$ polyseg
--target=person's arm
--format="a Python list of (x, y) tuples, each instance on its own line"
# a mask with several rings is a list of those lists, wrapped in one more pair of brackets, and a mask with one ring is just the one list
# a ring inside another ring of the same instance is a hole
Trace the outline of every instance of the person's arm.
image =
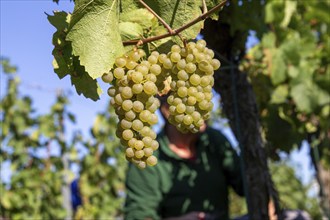
[(143, 170), (141, 170), (133, 165), (130, 165), (127, 175), (126, 182), (127, 195), (126, 200), (124, 211), (126, 220), (138, 220), (151, 219), (155, 220), (161, 218), (158, 214), (159, 205), (162, 197), (161, 191), (159, 185), (159, 179), (157, 174), (156, 167), (148, 167)]

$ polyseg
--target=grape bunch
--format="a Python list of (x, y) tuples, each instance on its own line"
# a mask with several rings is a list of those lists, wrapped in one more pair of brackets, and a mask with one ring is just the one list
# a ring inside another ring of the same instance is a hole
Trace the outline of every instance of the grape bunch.
[[(115, 60), (115, 66), (112, 72), (103, 75), (102, 80), (113, 85), (108, 90), (108, 95), (112, 97), (111, 102), (115, 109), (115, 113), (119, 116), (119, 122), (117, 126), (116, 135), (120, 138), (121, 142), (126, 148), (126, 158), (142, 169), (146, 167), (146, 165), (153, 166), (157, 163), (157, 158), (153, 155), (153, 151), (157, 150), (159, 146), (156, 140), (156, 134), (150, 127), (158, 122), (158, 118), (155, 112), (159, 108), (160, 104), (159, 100), (154, 96), (158, 93), (158, 89), (155, 83), (157, 79), (157, 75), (161, 74), (161, 67), (157, 65), (157, 61), (152, 61), (146, 60), (139, 62), (145, 54), (143, 50), (132, 51), (126, 55)], [(154, 58), (150, 55), (150, 60)]]
[(198, 43), (189, 42), (186, 47), (182, 48), (177, 45), (172, 46), (171, 51), (166, 55), (170, 58), (172, 65), (172, 80), (170, 84), (171, 92), (167, 99), (168, 104), (170, 105), (169, 109), (170, 113), (169, 122), (176, 126), (178, 130), (184, 133), (191, 132), (195, 133), (199, 131), (200, 127), (204, 124), (204, 120), (209, 119), (211, 111), (213, 107), (212, 98), (212, 87), (214, 84), (214, 77), (213, 79), (214, 70), (217, 70), (220, 66), (220, 62), (216, 59), (214, 59), (214, 52), (206, 47), (206, 43), (203, 39), (196, 42)]
[[(167, 101), (169, 105), (169, 122), (176, 126), (178, 130), (184, 133), (189, 132), (196, 133), (208, 118), (213, 107), (212, 98), (212, 87), (214, 83), (213, 75), (215, 70), (220, 67), (220, 62), (214, 58), (213, 50), (207, 49), (205, 40), (201, 40), (196, 43), (192, 42), (188, 43), (186, 47), (181, 47), (177, 45), (173, 45), (170, 52), (165, 54), (154, 51), (146, 59), (144, 50), (138, 49), (134, 50), (123, 56), (116, 59), (114, 67), (110, 72), (102, 76), (103, 81), (112, 85), (108, 90), (108, 95), (112, 97), (111, 102), (119, 119), (116, 134), (120, 138), (121, 142), (126, 148), (126, 158), (142, 169), (148, 165), (153, 166), (157, 163), (157, 159), (152, 153), (159, 148), (159, 144), (156, 140), (156, 134), (150, 127), (159, 122), (155, 111), (160, 107), (160, 103), (156, 95), (162, 93), (168, 93)], [(165, 82), (169, 82), (168, 89)]]

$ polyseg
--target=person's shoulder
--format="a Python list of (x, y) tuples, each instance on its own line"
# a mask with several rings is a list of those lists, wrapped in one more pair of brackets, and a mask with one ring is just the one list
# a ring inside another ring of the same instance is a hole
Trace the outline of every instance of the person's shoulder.
[(210, 126), (209, 125), (206, 129), (205, 133), (208, 135), (209, 139), (211, 139), (213, 141), (220, 142), (218, 141), (225, 142), (227, 141), (227, 139), (221, 131)]

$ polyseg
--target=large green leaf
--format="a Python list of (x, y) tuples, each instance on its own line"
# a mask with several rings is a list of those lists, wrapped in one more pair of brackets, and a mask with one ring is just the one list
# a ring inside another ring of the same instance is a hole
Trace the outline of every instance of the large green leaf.
[(277, 50), (273, 50), (272, 64), (271, 71), (271, 80), (273, 84), (273, 85), (277, 85), (282, 82), (285, 81), (286, 77), (286, 66), (283, 56), (282, 50), (278, 49)]
[(100, 0), (80, 0), (75, 2), (75, 6), (70, 25), (70, 29), (66, 39), (72, 42), (73, 54), (79, 57), (80, 63), (84, 66), (87, 73), (94, 79), (101, 76), (112, 68), (115, 58), (123, 53), (123, 47), (118, 25), (118, 20), (117, 5), (118, 1), (114, 0), (106, 0), (108, 1)]

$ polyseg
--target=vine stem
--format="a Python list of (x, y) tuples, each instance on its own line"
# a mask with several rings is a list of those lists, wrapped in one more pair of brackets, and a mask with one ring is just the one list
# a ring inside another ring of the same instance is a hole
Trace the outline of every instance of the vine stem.
[[(164, 22), (164, 23), (160, 20), (166, 28), (165, 23), (172, 31), (173, 32), (169, 31), (170, 32), (165, 34), (152, 37), (143, 39), (137, 39), (128, 41), (124, 41), (123, 44), (124, 46), (131, 45), (135, 45), (139, 43), (139, 45), (162, 39), (168, 37), (176, 35), (200, 21), (204, 20), (208, 17), (214, 12), (226, 4), (227, 0), (225, 0), (201, 15), (191, 21), (180, 27), (176, 29), (172, 29), (167, 25), (165, 21)], [(157, 15), (153, 14), (159, 19), (158, 17), (160, 16)], [(138, 0), (142, 3), (144, 1)]]

